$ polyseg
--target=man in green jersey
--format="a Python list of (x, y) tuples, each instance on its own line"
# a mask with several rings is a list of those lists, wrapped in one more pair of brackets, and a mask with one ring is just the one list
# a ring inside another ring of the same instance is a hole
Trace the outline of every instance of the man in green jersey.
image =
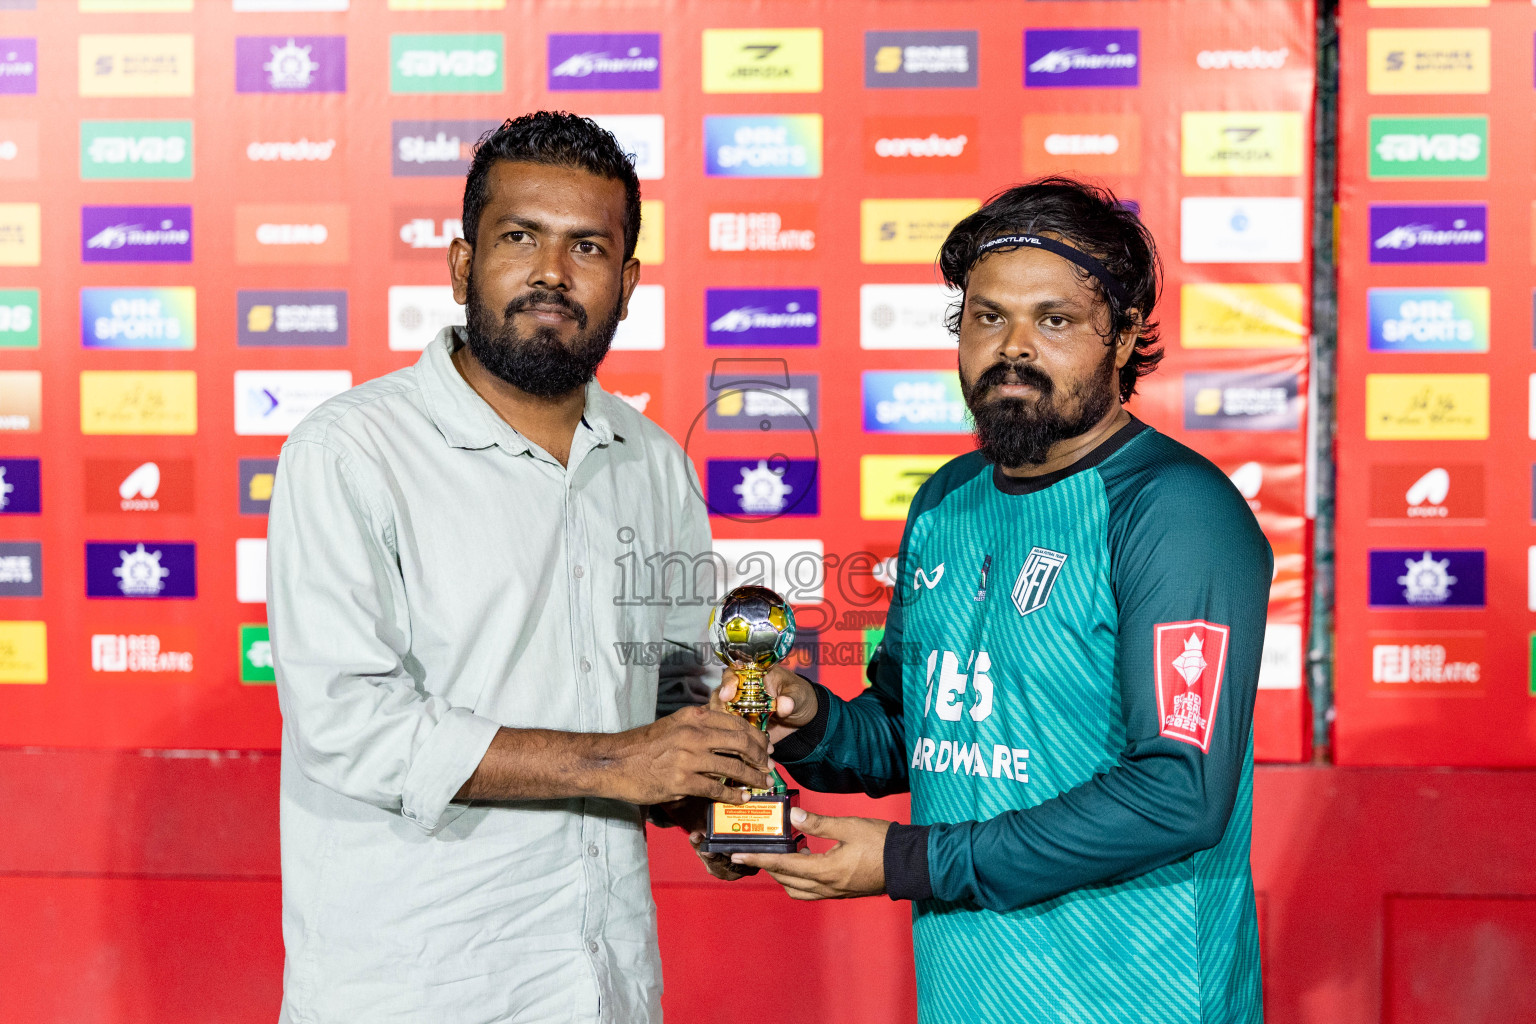
[(1152, 239), (1135, 214), (1106, 192), (1070, 180), (1048, 179), (1003, 191), (953, 229), (939, 257), (945, 280), (964, 294), (950, 321), (980, 450), (948, 462), (917, 493), (907, 519), (884, 637), (868, 667), (869, 689), (849, 702), (782, 669), (773, 673), (775, 757), (808, 789), (881, 795), (911, 790), (912, 824), (804, 814), (802, 829), (839, 843), (820, 855), (732, 855), (736, 864), (765, 869), (800, 900), (884, 894), (912, 901), (920, 1018), (926, 1024), (946, 1022), (1254, 1022), (1262, 1018), (1255, 902), (1250, 873), (1252, 721), (1272, 567), (1272, 553), (1242, 496), (1210, 461), (1134, 419), (1122, 406), (1162, 356), (1153, 321), (1160, 272)]

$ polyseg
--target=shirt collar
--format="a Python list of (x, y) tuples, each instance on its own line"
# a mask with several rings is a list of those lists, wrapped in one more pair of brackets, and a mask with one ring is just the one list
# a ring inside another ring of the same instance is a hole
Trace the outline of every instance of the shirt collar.
[[(514, 455), (532, 451), (529, 442), (501, 419), (467, 382), (454, 364), (452, 354), (464, 342), (459, 334), (462, 328), (444, 327), (424, 351), (417, 364), (419, 382), (429, 414), (434, 424), (451, 446), (469, 449), (481, 449), (501, 445)], [(615, 439), (610, 404), (612, 399), (594, 379), (586, 387), (582, 424), (593, 433), (596, 445), (607, 445)]]

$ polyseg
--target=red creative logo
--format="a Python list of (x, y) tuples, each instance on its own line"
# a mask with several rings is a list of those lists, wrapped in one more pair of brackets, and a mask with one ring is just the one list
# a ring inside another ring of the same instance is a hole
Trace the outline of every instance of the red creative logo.
[(1396, 633), (1369, 633), (1371, 648), (1371, 687), (1377, 693), (1466, 695), (1482, 693), (1485, 658), (1485, 634), (1478, 632)]
[(1155, 674), (1161, 736), (1187, 743), (1207, 753), (1217, 712), (1230, 632), (1228, 627), (1199, 620), (1158, 624), (1154, 628)]
[(777, 209), (767, 210), (760, 208), (745, 209), (711, 210), (708, 215), (708, 247), (711, 252), (740, 253), (808, 254), (816, 249), (815, 206), (811, 204), (780, 204)]
[(870, 117), (864, 121), (864, 164), (869, 172), (935, 173), (974, 172), (980, 168), (977, 155), (978, 123), (974, 117)]

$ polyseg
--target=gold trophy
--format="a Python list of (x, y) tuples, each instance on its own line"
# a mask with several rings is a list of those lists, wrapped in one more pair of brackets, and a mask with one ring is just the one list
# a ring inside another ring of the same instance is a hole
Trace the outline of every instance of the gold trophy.
[[(715, 655), (737, 673), (737, 690), (727, 709), (766, 733), (775, 700), (765, 690), (764, 677), (769, 668), (789, 653), (796, 632), (792, 609), (776, 591), (760, 586), (744, 586), (733, 589), (711, 616), (710, 629)], [(787, 789), (779, 773), (772, 769), (769, 789), (752, 789), (750, 800), (742, 804), (713, 802), (702, 850), (713, 853), (758, 852), (766, 853), (794, 853), (804, 842), (804, 837), (792, 827), (789, 812), (798, 802), (799, 790)]]

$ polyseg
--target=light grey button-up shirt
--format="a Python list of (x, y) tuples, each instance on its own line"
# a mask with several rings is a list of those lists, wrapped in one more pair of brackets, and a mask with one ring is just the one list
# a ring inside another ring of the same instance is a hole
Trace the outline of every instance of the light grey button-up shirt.
[(322, 405), (292, 432), (282, 450), (269, 521), (269, 614), (283, 728), (280, 808), (286, 957), (282, 1019), (293, 1024), (660, 1021), (661, 979), (641, 811), (631, 804), (595, 799), (484, 805), (449, 804), (501, 726), (612, 733), (650, 722), (660, 710), (703, 699), (709, 681), (697, 663), (658, 667), (654, 654), (669, 642), (702, 643), (708, 605), (636, 601), (651, 592), (645, 559), (653, 554), (709, 552), (708, 521), (689, 460), (665, 432), (592, 383), (566, 467), (523, 438), (474, 393), (450, 360), (461, 339), (445, 328), (414, 366), (361, 385)]

